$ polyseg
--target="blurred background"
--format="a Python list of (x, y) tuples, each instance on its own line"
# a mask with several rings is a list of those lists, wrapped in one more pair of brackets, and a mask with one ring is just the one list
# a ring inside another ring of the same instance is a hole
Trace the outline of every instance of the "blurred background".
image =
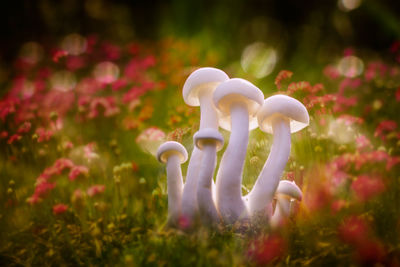
[(121, 0), (112, 1), (102, 0), (62, 0), (58, 1), (42, 0), (32, 1), (9, 1), (0, 18), (2, 30), (0, 46), (0, 60), (5, 64), (14, 59), (22, 44), (29, 41), (45, 44), (58, 42), (64, 36), (71, 33), (78, 33), (84, 36), (95, 33), (105, 39), (121, 44), (134, 40), (157, 40), (170, 36), (185, 38), (198, 43), (204, 47), (212, 47), (229, 63), (240, 57), (243, 69), (252, 68), (246, 65), (246, 58), (259, 57), (266, 59), (267, 64), (256, 76), (264, 76), (275, 68), (280, 69), (285, 66), (292, 66), (300, 70), (306, 69), (312, 64), (325, 64), (334, 57), (342, 55), (343, 49), (349, 47), (356, 47), (373, 57), (374, 53), (389, 49), (393, 41), (400, 38), (400, 2), (391, 0), (331, 0), (321, 1), (271, 0), (267, 1), (255, 0), (204, 1), (168, 0), (137, 1)]

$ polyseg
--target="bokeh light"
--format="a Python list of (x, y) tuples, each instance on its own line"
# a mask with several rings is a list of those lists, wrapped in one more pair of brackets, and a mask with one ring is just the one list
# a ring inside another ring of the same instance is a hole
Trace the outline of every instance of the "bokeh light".
[(55, 73), (51, 76), (50, 81), (52, 88), (53, 89), (59, 91), (65, 91), (63, 92), (69, 91), (75, 88), (76, 84), (76, 79), (74, 74), (68, 71), (60, 71)]
[(277, 53), (275, 49), (271, 47), (269, 47), (265, 44), (261, 42), (257, 42), (247, 46), (244, 50), (242, 54), (241, 61), (241, 65), (244, 71), (252, 75), (257, 78), (261, 78), (265, 77), (270, 74), (273, 70), (277, 62), (278, 58)]
[(70, 34), (65, 37), (62, 42), (61, 46), (63, 50), (67, 51), (70, 55), (74, 55), (76, 56), (81, 54), (85, 52), (87, 47), (87, 43), (86, 38), (78, 34)]
[(357, 8), (361, 5), (362, 1), (363, 0), (339, 0), (338, 3), (338, 7), (343, 11), (347, 12), (353, 10)]
[(120, 71), (118, 66), (115, 64), (111, 62), (102, 62), (98, 64), (97, 64), (93, 72), (94, 75), (97, 81), (101, 83), (109, 84), (113, 82), (118, 79)]
[(364, 64), (362, 60), (359, 58), (355, 56), (346, 56), (341, 59), (338, 64), (338, 69), (341, 75), (348, 77), (354, 77), (358, 76), (363, 73), (364, 68)]
[(21, 48), (19, 53), (19, 57), (26, 62), (33, 65), (37, 63), (42, 59), (43, 55), (43, 49), (41, 45), (35, 42), (26, 42)]

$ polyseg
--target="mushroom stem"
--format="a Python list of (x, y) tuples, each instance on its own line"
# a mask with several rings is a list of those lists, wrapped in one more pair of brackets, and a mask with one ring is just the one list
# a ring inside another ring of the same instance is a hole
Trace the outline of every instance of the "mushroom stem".
[(201, 117), (200, 118), (200, 127), (198, 128), (202, 129), (209, 128), (218, 129), (218, 115), (216, 109), (215, 109), (212, 97), (213, 90), (205, 90), (201, 92), (199, 96)]
[(216, 165), (216, 147), (215, 143), (209, 143), (204, 145), (202, 150), (203, 152), (203, 156), (199, 173), (199, 180), (197, 192), (197, 196), (199, 211), (204, 224), (214, 224), (219, 222), (219, 216), (212, 197), (212, 185), (213, 177)]
[(189, 163), (182, 197), (182, 216), (189, 220), (193, 219), (198, 211), (196, 191), (197, 191), (198, 179), (198, 171), (200, 170), (200, 166), (202, 159), (202, 151), (195, 146), (194, 146)]
[(278, 196), (275, 211), (272, 217), (270, 222), (272, 227), (276, 227), (278, 226), (285, 220), (290, 216), (290, 197), (286, 196)]
[(249, 133), (249, 117), (247, 107), (239, 103), (235, 103), (230, 106), (231, 124), (231, 133), (229, 143), (221, 160), (217, 176), (216, 186), (217, 190), (217, 201), (218, 209), (223, 219), (227, 223), (232, 223), (241, 218), (246, 218), (248, 214), (241, 193), (242, 175), (247, 149)]
[(166, 164), (167, 178), (168, 207), (168, 220), (170, 224), (176, 225), (179, 219), (181, 211), (182, 195), (183, 183), (182, 174), (180, 166), (181, 162), (180, 155), (174, 154), (169, 156)]
[(273, 141), (272, 147), (267, 160), (252, 190), (249, 194), (247, 198), (249, 202), (249, 208), (251, 216), (252, 216), (260, 212), (267, 216), (266, 206), (270, 204), (273, 198), (286, 164), (289, 158), (291, 143), (291, 134), (289, 120), (282, 117), (277, 117), (272, 121)]

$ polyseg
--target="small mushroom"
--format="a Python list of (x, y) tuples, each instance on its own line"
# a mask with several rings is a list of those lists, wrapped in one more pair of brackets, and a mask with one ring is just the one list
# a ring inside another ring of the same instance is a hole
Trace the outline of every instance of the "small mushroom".
[(200, 166), (197, 190), (197, 198), (199, 211), (201, 219), (205, 225), (214, 225), (219, 222), (219, 216), (213, 199), (212, 184), (216, 163), (216, 152), (222, 149), (224, 142), (222, 135), (217, 130), (210, 128), (206, 128), (198, 131), (193, 137), (196, 147), (203, 152), (203, 158)]
[(291, 210), (290, 209), (291, 205), (291, 201), (294, 200), (301, 201), (302, 197), (302, 193), (299, 187), (294, 183), (296, 182), (292, 182), (285, 180), (279, 182), (278, 187), (276, 191), (277, 202), (274, 214), (271, 218), (270, 223), (271, 227), (275, 228), (282, 224), (289, 218)]
[[(224, 72), (215, 68), (205, 67), (194, 71), (187, 79), (183, 87), (183, 96), (185, 103), (191, 106), (200, 106), (201, 117), (200, 120), (200, 129), (210, 128), (214, 129), (218, 129), (218, 115), (212, 99), (213, 94), (217, 85), (222, 82), (229, 79), (228, 75)], [(182, 199), (183, 199), (182, 214), (188, 221), (192, 221), (198, 210), (196, 194), (198, 182), (198, 176), (202, 159), (202, 152), (195, 146), (190, 157)]]
[(259, 127), (262, 131), (273, 134), (273, 142), (271, 150), (267, 160), (252, 190), (246, 197), (248, 201), (248, 205), (251, 217), (257, 214), (267, 217), (266, 207), (271, 203), (274, 195), (279, 183), (279, 181), (289, 157), (291, 144), (291, 133), (297, 132), (305, 127), (309, 124), (309, 116), (307, 110), (303, 104), (297, 100), (285, 95), (275, 95), (266, 99), (263, 105), (257, 115)]
[(256, 121), (256, 113), (263, 103), (264, 97), (262, 91), (248, 81), (238, 78), (234, 78), (221, 83), (216, 89), (214, 93), (214, 102), (221, 115), (220, 120), (220, 126), (231, 131), (229, 143), (221, 160), (220, 167), (218, 171), (216, 183), (216, 191), (217, 207), (225, 223), (231, 224), (235, 222), (239, 219), (244, 219), (248, 217), (247, 209), (241, 193), (242, 176), (248, 142), (249, 130), (257, 126)]
[(179, 218), (181, 214), (182, 197), (183, 183), (182, 174), (180, 164), (184, 163), (187, 160), (188, 156), (186, 149), (179, 143), (174, 141), (169, 141), (164, 143), (158, 148), (157, 154), (157, 158), (161, 163), (166, 163), (167, 179), (168, 205), (168, 223), (175, 226), (178, 225)]

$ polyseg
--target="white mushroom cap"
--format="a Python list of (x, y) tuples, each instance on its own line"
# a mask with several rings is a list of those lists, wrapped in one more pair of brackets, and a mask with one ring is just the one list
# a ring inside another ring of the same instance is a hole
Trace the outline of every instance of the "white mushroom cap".
[(177, 142), (173, 141), (167, 141), (160, 146), (157, 151), (157, 158), (160, 162), (165, 163), (166, 163), (168, 159), (171, 155), (176, 154), (180, 157), (181, 163), (183, 163), (188, 159), (188, 155), (186, 150), (184, 146)]
[(285, 117), (290, 120), (290, 124), (291, 134), (298, 131), (309, 125), (309, 116), (306, 107), (302, 103), (295, 99), (291, 97), (284, 95), (275, 95), (265, 99), (265, 100), (263, 105), (258, 112), (257, 117), (259, 126), (261, 130), (265, 132), (272, 133), (272, 127), (271, 123), (276, 116), (281, 116)]
[(261, 90), (251, 83), (243, 79), (238, 78), (234, 78), (221, 83), (216, 89), (213, 97), (214, 103), (221, 115), (220, 122), (220, 127), (221, 127), (229, 131), (231, 129), (230, 106), (234, 103), (241, 103), (247, 106), (248, 111), (249, 115), (249, 130), (253, 129), (257, 127), (257, 121), (256, 114), (259, 109), (262, 105), (264, 100), (264, 96)]
[(185, 103), (191, 106), (200, 106), (199, 97), (199, 92), (204, 89), (208, 90), (213, 89), (220, 83), (224, 81), (229, 79), (227, 74), (221, 70), (214, 68), (208, 67), (204, 67), (206, 68), (201, 68), (197, 70), (190, 74), (185, 83), (183, 87), (183, 96)]
[(205, 143), (212, 143), (216, 144), (216, 148), (218, 152), (220, 150), (223, 148), (224, 142), (223, 136), (216, 129), (210, 128), (205, 128), (200, 130), (193, 136), (194, 144), (201, 150), (202, 150)]
[(300, 189), (295, 183), (296, 182), (291, 182), (287, 180), (281, 180), (276, 191), (276, 195), (284, 195), (295, 199), (300, 201), (302, 198), (302, 193)]

